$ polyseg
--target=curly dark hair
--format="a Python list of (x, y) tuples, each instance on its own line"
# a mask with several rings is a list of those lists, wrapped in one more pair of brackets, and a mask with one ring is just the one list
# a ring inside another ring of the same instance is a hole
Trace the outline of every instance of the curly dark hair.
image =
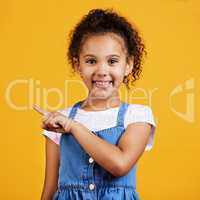
[(138, 32), (134, 26), (123, 17), (118, 14), (111, 9), (91, 9), (87, 15), (83, 16), (82, 20), (80, 21), (70, 33), (69, 37), (70, 39), (67, 55), (69, 63), (72, 64), (75, 73), (74, 58), (79, 59), (79, 54), (82, 46), (85, 40), (88, 36), (97, 34), (114, 33), (122, 37), (124, 41), (127, 52), (127, 58), (134, 56), (134, 62), (132, 72), (127, 76), (125, 76), (123, 82), (129, 90), (133, 86), (135, 81), (139, 78), (142, 71), (142, 59), (144, 54), (146, 55), (145, 45), (144, 44), (141, 37), (140, 37)]

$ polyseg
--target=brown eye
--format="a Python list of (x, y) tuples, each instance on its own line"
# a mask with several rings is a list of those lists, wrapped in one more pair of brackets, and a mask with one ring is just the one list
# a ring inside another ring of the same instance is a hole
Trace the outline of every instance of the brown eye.
[(114, 59), (110, 59), (108, 62), (112, 65), (118, 62), (118, 60)]
[(96, 62), (96, 60), (94, 59), (90, 59), (86, 60), (86, 63), (93, 64), (97, 63)]

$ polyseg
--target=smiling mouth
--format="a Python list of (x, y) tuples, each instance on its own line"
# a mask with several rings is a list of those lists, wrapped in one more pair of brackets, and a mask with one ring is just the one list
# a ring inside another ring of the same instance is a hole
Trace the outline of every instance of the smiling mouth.
[(102, 88), (107, 88), (113, 85), (113, 81), (92, 81), (92, 83), (95, 87)]

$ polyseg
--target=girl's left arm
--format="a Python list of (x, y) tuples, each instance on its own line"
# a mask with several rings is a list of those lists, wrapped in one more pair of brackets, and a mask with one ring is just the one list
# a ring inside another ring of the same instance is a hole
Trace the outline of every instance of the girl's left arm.
[(100, 165), (108, 171), (115, 176), (122, 176), (126, 174), (136, 163), (139, 158), (142, 154), (148, 141), (150, 133), (151, 125), (145, 122), (140, 122), (129, 124), (124, 133), (120, 139), (117, 146), (109, 143), (94, 134), (83, 125), (73, 120), (68, 118), (62, 114), (58, 112), (47, 112), (38, 107), (35, 107), (36, 111), (44, 115), (43, 127), (44, 129), (62, 133), (64, 134), (71, 133), (88, 154)]
[(129, 124), (124, 133), (120, 139), (117, 146), (109, 143), (106, 141), (100, 138), (94, 134), (84, 126), (78, 122), (74, 122), (71, 127), (71, 133), (88, 154), (100, 165), (108, 171), (115, 176), (122, 176), (128, 173), (128, 172), (136, 163), (144, 151), (150, 134), (151, 126), (149, 123), (143, 122), (138, 122)]

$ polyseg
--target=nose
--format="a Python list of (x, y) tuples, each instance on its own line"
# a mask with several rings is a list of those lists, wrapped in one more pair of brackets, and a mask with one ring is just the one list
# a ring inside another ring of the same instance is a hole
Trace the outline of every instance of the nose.
[(99, 66), (98, 67), (96, 71), (96, 75), (99, 77), (103, 77), (108, 76), (109, 72), (108, 71), (108, 67), (106, 65), (102, 64)]

